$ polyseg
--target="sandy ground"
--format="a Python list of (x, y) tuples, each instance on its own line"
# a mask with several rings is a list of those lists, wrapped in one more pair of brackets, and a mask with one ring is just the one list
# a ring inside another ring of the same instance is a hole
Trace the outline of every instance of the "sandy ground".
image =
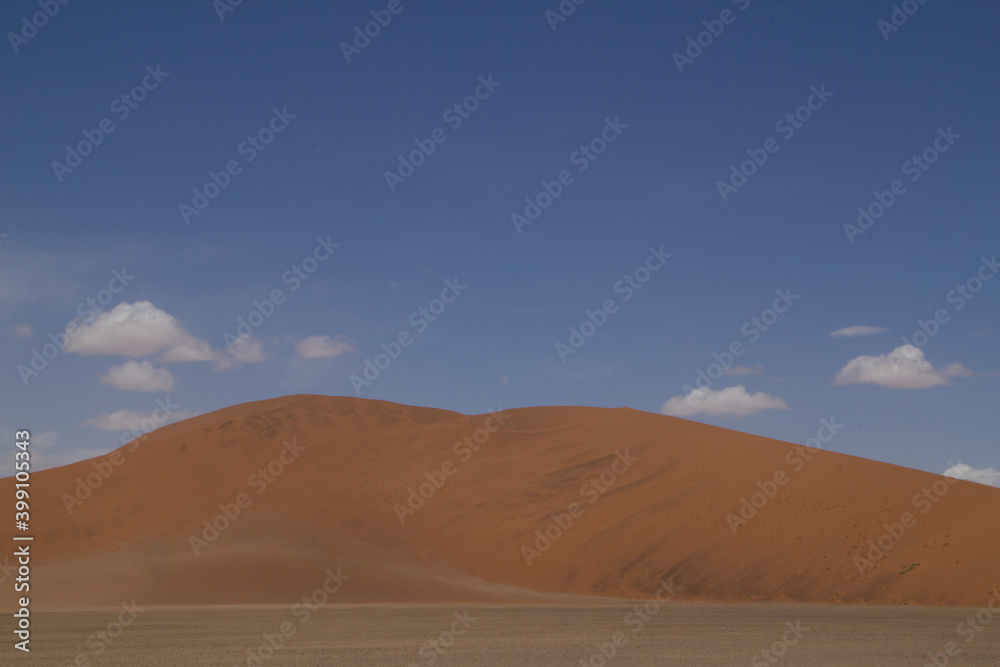
[[(321, 608), (307, 616), (294, 614), (291, 607), (151, 608), (142, 611), (118, 634), (119, 609), (36, 613), (31, 654), (15, 656), (8, 639), (0, 650), (0, 664), (169, 666), (184, 665), (406, 665), (802, 665), (924, 665), (952, 641), (962, 653), (940, 665), (1000, 665), (1000, 614), (967, 640), (955, 630), (980, 610), (963, 608), (762, 603), (667, 603), (658, 608), (653, 603), (644, 618), (635, 612), (636, 602), (619, 601), (603, 605), (549, 606), (513, 605), (349, 605)], [(617, 631), (621, 644), (606, 663), (598, 658), (601, 644), (608, 653)], [(281, 648), (261, 651), (269, 634)], [(769, 658), (760, 652), (774, 648), (782, 656)], [(110, 630), (115, 639), (102, 639), (95, 633)], [(250, 659), (249, 649), (257, 650), (263, 660)], [(442, 652), (436, 652), (430, 641), (437, 641)], [(284, 623), (287, 637), (279, 638)], [(457, 636), (449, 636), (454, 624)]]

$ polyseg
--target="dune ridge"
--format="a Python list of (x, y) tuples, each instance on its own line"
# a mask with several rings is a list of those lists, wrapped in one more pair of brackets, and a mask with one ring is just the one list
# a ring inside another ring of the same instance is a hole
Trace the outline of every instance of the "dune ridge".
[[(681, 600), (835, 602), (981, 606), (1000, 585), (1000, 490), (932, 474), (630, 409), (542, 407), (505, 410), (495, 415), (472, 415), (357, 398), (298, 395), (234, 406), (166, 426), (117, 451), (119, 466), (104, 456), (32, 475), (32, 602), (38, 608), (90, 607), (137, 599), (146, 604), (291, 604), (315, 591), (339, 567), (343, 580), (330, 602), (545, 601), (557, 596), (653, 597), (660, 580), (674, 580)], [(9, 543), (14, 509), (4, 502), (1, 537)], [(85, 499), (77, 481), (96, 474), (101, 482)], [(13, 498), (13, 478), (0, 479), (0, 494)], [(14, 606), (13, 591), (5, 585), (0, 604)], [(214, 538), (206, 523), (223, 527)]]

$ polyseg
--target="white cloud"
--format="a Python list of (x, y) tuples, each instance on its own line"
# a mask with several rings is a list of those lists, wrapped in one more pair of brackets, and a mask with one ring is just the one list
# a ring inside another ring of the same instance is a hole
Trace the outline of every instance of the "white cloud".
[(110, 413), (105, 413), (84, 422), (84, 425), (90, 425), (102, 430), (113, 431), (140, 431), (145, 432), (152, 429), (147, 427), (151, 424), (156, 427), (170, 422), (179, 421), (195, 415), (191, 410), (174, 411), (167, 413), (161, 410), (144, 413), (123, 409)]
[[(33, 472), (54, 468), (108, 454), (108, 449), (78, 449), (67, 453), (51, 452), (36, 450), (32, 453), (31, 468)], [(12, 458), (8, 463), (0, 463), (0, 477), (12, 476), (16, 472)]]
[(33, 449), (31, 467), (33, 471), (39, 471), (45, 469), (53, 468), (96, 457), (108, 453), (104, 450), (91, 448), (85, 449), (79, 449), (68, 452), (53, 451), (60, 440), (58, 432), (31, 432), (31, 445)]
[(760, 392), (749, 394), (744, 386), (739, 385), (719, 390), (715, 390), (699, 388), (694, 390), (687, 396), (673, 396), (661, 407), (661, 413), (678, 417), (691, 417), (703, 412), (710, 417), (741, 417), (769, 409), (788, 409), (787, 404), (782, 399)]
[[(148, 301), (140, 301), (133, 304), (121, 303), (110, 311), (101, 312), (90, 324), (81, 324), (77, 319), (67, 327), (67, 339), (65, 351), (85, 355), (118, 355), (132, 357), (141, 357), (162, 352), (159, 360), (164, 362), (205, 361), (217, 360), (220, 356), (207, 342), (198, 339), (183, 329), (175, 318)], [(74, 323), (80, 327), (72, 336), (69, 332)]]
[(234, 339), (227, 347), (228, 354), (219, 352), (212, 367), (217, 371), (225, 371), (237, 368), (244, 364), (260, 363), (265, 361), (263, 342), (249, 334)]
[(208, 343), (191, 337), (190, 341), (185, 341), (170, 347), (157, 357), (157, 361), (164, 363), (190, 362), (203, 361), (216, 361), (222, 356), (219, 352), (213, 351)]
[(102, 381), (120, 390), (153, 392), (158, 391), (171, 392), (174, 387), (174, 377), (167, 369), (154, 367), (150, 361), (138, 362), (134, 360), (130, 360), (123, 364), (111, 367), (106, 374), (99, 376)]
[(59, 433), (52, 431), (46, 432), (32, 432), (30, 440), (32, 446), (46, 448), (51, 447), (56, 445), (59, 439)]
[(972, 467), (966, 464), (958, 463), (945, 470), (943, 474), (950, 477), (965, 480), (996, 487), (1000, 487), (1000, 471), (992, 468), (978, 469)]
[(864, 325), (856, 325), (847, 327), (834, 331), (829, 334), (830, 337), (849, 337), (873, 335), (889, 331), (887, 328)]
[(351, 339), (341, 335), (337, 335), (332, 339), (324, 335), (317, 335), (305, 339), (296, 344), (295, 349), (297, 356), (302, 359), (310, 359), (336, 356), (350, 352), (357, 352), (357, 346)]
[(750, 367), (743, 365), (739, 365), (729, 368), (723, 369), (723, 374), (728, 375), (739, 376), (753, 374), (758, 374), (763, 372), (763, 366), (759, 364), (755, 367)]
[[(47, 448), (55, 446), (58, 442), (59, 438), (58, 432), (52, 431), (41, 431), (29, 430), (30, 434), (30, 446), (33, 448)], [(0, 441), (7, 442), (12, 442), (20, 438), (15, 438), (16, 431), (24, 430), (11, 428), (4, 424), (0, 426)], [(13, 455), (9, 459), (14, 460)]]
[(31, 336), (33, 331), (31, 326), (27, 324), (17, 324), (9, 327), (9, 330), (15, 334), (18, 338), (23, 339), (27, 338)]
[(904, 345), (894, 349), (890, 354), (875, 356), (860, 356), (849, 361), (845, 367), (838, 372), (833, 382), (834, 385), (860, 384), (873, 384), (889, 388), (920, 389), (943, 385), (952, 385), (951, 377), (967, 377), (974, 374), (959, 363), (951, 364), (942, 369), (937, 369), (925, 358), (922, 350), (912, 345)]
[[(31, 470), (35, 472), (57, 467), (107, 454), (108, 449), (79, 449), (71, 451), (55, 451), (61, 449), (58, 445), (61, 439), (59, 433), (52, 431), (31, 431), (30, 443), (31, 455)], [(0, 478), (15, 475), (15, 461), (13, 456), (7, 457), (0, 457)], [(14, 442), (15, 430), (4, 425), (0, 425), (0, 440), (7, 442)]]
[(265, 361), (262, 342), (258, 339), (252, 336), (241, 337), (236, 340), (229, 349), (230, 354), (238, 361), (244, 363), (259, 363)]

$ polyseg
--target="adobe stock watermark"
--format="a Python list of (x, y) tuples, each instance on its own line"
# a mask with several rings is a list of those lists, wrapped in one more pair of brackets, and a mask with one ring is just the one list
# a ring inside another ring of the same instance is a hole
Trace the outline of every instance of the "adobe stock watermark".
[(179, 411), (181, 406), (171, 402), (169, 395), (165, 398), (156, 398), (156, 407), (150, 415), (132, 425), (131, 429), (122, 432), (121, 439), (121, 445), (133, 444), (129, 448), (129, 452), (134, 452), (146, 439), (150, 432), (154, 431), (168, 422), (175, 412)]
[(125, 630), (137, 620), (140, 613), (146, 611), (144, 607), (139, 607), (134, 599), (130, 603), (122, 601), (121, 606), (122, 610), (118, 613), (117, 620), (110, 621), (103, 627), (90, 634), (86, 641), (86, 646), (89, 651), (77, 653), (71, 667), (89, 667), (91, 660), (100, 658), (106, 651), (110, 649), (123, 634)]
[[(418, 651), (419, 658), (425, 665), (433, 665), (438, 661), (439, 657), (444, 655), (450, 647), (454, 645), (457, 639), (463, 635), (478, 619), (470, 615), (469, 610), (453, 613), (454, 620), (450, 624), (448, 629), (441, 632), (436, 638), (429, 640), (422, 645)], [(420, 663), (411, 662), (409, 667), (419, 667)]]
[(37, 35), (39, 30), (45, 27), (60, 11), (62, 6), (68, 4), (71, 0), (38, 0), (37, 4), (41, 11), (35, 12), (29, 16), (22, 16), (20, 29), (17, 33), (9, 31), (7, 36), (15, 54), (18, 54), (21, 48)]
[[(683, 54), (676, 50), (672, 55), (673, 60), (679, 72), (683, 73), (685, 66), (693, 64), (695, 60), (703, 54), (705, 49), (709, 48), (723, 33), (726, 25), (730, 25), (734, 23), (738, 15), (730, 9), (726, 8), (721, 11), (718, 19), (707, 19), (701, 22), (705, 29), (697, 33), (694, 37), (687, 36), (687, 44)], [(733, 4), (737, 5), (741, 12), (746, 10), (750, 5), (750, 0), (731, 0)]]
[[(533, 197), (526, 197), (523, 213), (512, 213), (510, 218), (518, 234), (522, 234), (524, 227), (533, 224), (552, 203), (561, 196), (566, 188), (575, 182), (575, 177), (569, 169), (560, 170), (553, 181), (541, 181), (542, 190)], [(576, 167), (577, 173), (583, 173), (605, 152), (610, 144), (616, 141), (629, 126), (621, 121), (617, 115), (613, 121), (610, 117), (605, 118), (604, 127), (596, 137), (570, 154), (569, 159), (570, 164)]]
[[(961, 311), (1000, 271), (1000, 264), (995, 253), (991, 258), (981, 257), (979, 266), (972, 276), (963, 281), (956, 284), (945, 296), (946, 303), (951, 304), (954, 312)], [(917, 328), (910, 337), (902, 336), (901, 340), (904, 345), (912, 345), (918, 348), (922, 348), (934, 337), (938, 334), (942, 327), (951, 321), (952, 314), (946, 309), (938, 308), (928, 320), (917, 319)]]
[[(209, 180), (200, 188), (192, 188), (193, 196), (190, 204), (182, 202), (178, 206), (179, 212), (186, 225), (190, 225), (192, 217), (200, 215), (221, 192), (230, 185), (232, 179), (241, 173), (244, 165), (237, 159), (231, 159), (217, 172), (210, 170), (208, 174)], [(244, 164), (249, 164), (271, 144), (279, 133), (283, 132), (297, 115), (289, 113), (286, 105), (279, 111), (276, 107), (272, 108), (272, 116), (262, 128), (238, 144), (235, 150), (238, 155), (243, 157)]]
[(314, 613), (319, 610), (320, 606), (328, 602), (329, 596), (339, 592), (345, 582), (352, 577), (341, 572), (341, 567), (337, 566), (336, 573), (329, 569), (325, 570), (327, 577), (322, 585), (316, 589), (310, 594), (304, 597), (292, 607), (291, 614), (295, 617), (300, 619), (300, 623), (304, 624), (309, 621)]
[(224, 22), (227, 13), (231, 13), (235, 11), (236, 8), (242, 4), (243, 0), (212, 0), (212, 7), (215, 11), (221, 23)]
[(750, 495), (740, 497), (740, 507), (728, 513), (725, 520), (733, 534), (737, 535), (740, 528), (744, 527), (778, 495), (780, 488), (787, 485), (795, 475), (802, 471), (808, 462), (845, 427), (841, 424), (837, 424), (836, 417), (820, 418), (820, 425), (814, 437), (809, 438), (804, 444), (797, 445), (786, 453), (783, 461), (790, 467), (791, 473), (782, 468), (777, 469), (770, 478), (757, 482), (755, 486), (758, 490)]
[[(235, 335), (227, 331), (223, 333), (222, 338), (228, 352), (232, 355), (239, 344), (246, 340), (274, 314), (279, 306), (286, 302), (287, 296), (281, 288), (274, 288), (261, 300), (253, 300), (252, 308), (246, 317), (240, 316), (236, 317)], [(322, 264), (331, 258), (340, 247), (339, 243), (332, 242), (330, 234), (325, 239), (318, 235), (312, 252), (283, 272), (280, 277), (282, 284), (289, 285), (289, 293), (294, 293), (319, 269)]]
[(799, 643), (810, 628), (802, 624), (801, 620), (796, 620), (794, 623), (790, 621), (784, 624), (788, 629), (783, 632), (782, 639), (776, 641), (769, 647), (752, 655), (750, 663), (751, 667), (765, 667), (779, 663), (788, 653), (789, 649)]
[[(636, 606), (624, 616), (622, 625), (627, 629), (631, 631), (632, 635), (638, 635), (660, 612), (662, 608), (662, 603), (674, 598), (684, 587), (673, 583), (673, 576), (668, 582), (661, 578), (656, 582), (660, 585), (655, 592), (655, 599), (647, 600)], [(629, 635), (623, 630), (616, 630), (607, 642), (597, 642), (597, 651), (585, 658), (581, 658), (578, 663), (579, 667), (603, 667), (618, 655), (619, 651), (629, 644)]]
[[(125, 456), (120, 449), (116, 449), (102, 459), (90, 461), (94, 470), (83, 477), (77, 477), (73, 493), (63, 493), (61, 499), (68, 514), (72, 514), (75, 508), (91, 497), (94, 491), (101, 487), (125, 461)], [(128, 452), (133, 453), (146, 438), (148, 433), (171, 420), (172, 416), (181, 409), (179, 405), (172, 403), (170, 395), (164, 399), (158, 398), (155, 402), (157, 406), (149, 416), (134, 424), (131, 430), (123, 431), (120, 439), (123, 446), (131, 442)]]
[[(351, 577), (343, 573), (338, 565), (335, 572), (331, 569), (325, 570), (326, 577), (323, 583), (293, 606), (290, 614), (298, 620), (300, 625), (306, 624), (320, 607), (328, 602), (331, 596), (335, 595)], [(287, 643), (299, 629), (290, 621), (282, 621), (274, 633), (262, 633), (263, 642), (257, 646), (246, 650), (247, 657), (244, 663), (247, 667), (261, 667), (280, 650), (285, 647)]]
[[(429, 138), (413, 140), (416, 148), (405, 156), (401, 153), (397, 155), (398, 163), (394, 171), (384, 170), (384, 177), (390, 192), (395, 192), (398, 186), (406, 181), (436, 150), (438, 145), (442, 144), (449, 138), (447, 132), (440, 126), (429, 132)], [(480, 108), (481, 103), (489, 99), (503, 83), (493, 80), (493, 74), (491, 73), (485, 77), (478, 76), (478, 84), (470, 95), (446, 108), (442, 114), (442, 119), (454, 131), (458, 130), (471, 115)]]
[[(577, 352), (607, 323), (610, 317), (619, 312), (619, 306), (614, 298), (606, 298), (596, 310), (585, 310), (585, 318), (579, 326), (570, 326), (569, 331), (568, 344), (561, 341), (555, 342), (555, 351), (564, 365), (567, 361), (568, 356)], [(661, 244), (658, 249), (650, 245), (649, 254), (644, 263), (625, 275), (613, 285), (614, 294), (622, 294), (622, 303), (627, 302), (651, 279), (652, 275), (666, 264), (666, 260), (672, 257), (672, 253), (665, 253)]]
[(394, 16), (399, 15), (405, 8), (401, 0), (390, 0), (384, 9), (370, 11), (373, 20), (369, 21), (362, 26), (358, 25), (354, 27), (352, 43), (343, 41), (338, 45), (347, 62), (351, 63), (353, 57), (358, 55), (371, 44), (371, 40), (379, 36), (383, 30), (392, 22)]
[[(83, 138), (74, 145), (65, 145), (66, 155), (62, 163), (57, 160), (51, 163), (52, 170), (59, 183), (63, 182), (65, 176), (71, 173), (83, 163), (83, 159), (92, 154), (98, 145), (103, 143), (106, 136), (111, 134), (116, 128), (112, 118), (104, 117), (98, 123), (95, 129), (81, 131)], [(131, 114), (147, 97), (151, 92), (158, 88), (165, 78), (169, 76), (169, 72), (162, 72), (158, 63), (155, 67), (149, 66), (144, 69), (146, 73), (137, 85), (114, 99), (110, 105), (110, 111), (116, 115), (119, 121), (125, 121)]]
[[(985, 607), (978, 610), (974, 616), (969, 616), (956, 626), (955, 634), (965, 638), (966, 644), (970, 643), (992, 623), (995, 615), (1000, 616), (1000, 592), (995, 588), (990, 591), (991, 595)], [(950, 641), (944, 646), (944, 650), (933, 654), (927, 653), (928, 660), (923, 667), (946, 667), (950, 662), (951, 658), (956, 658), (961, 654), (962, 650), (957, 641)]]
[[(578, 520), (584, 515), (586, 509), (581, 502), (572, 502), (564, 512), (550, 515), (551, 522), (542, 530), (535, 529), (534, 549), (528, 544), (522, 544), (520, 551), (526, 563), (530, 567), (535, 559), (539, 558)], [(611, 464), (596, 477), (591, 478), (581, 486), (579, 493), (581, 498), (588, 499), (588, 504), (593, 505), (616, 484), (619, 478), (625, 474), (639, 458), (631, 455), (627, 447), (624, 452), (616, 450)]]
[[(404, 505), (398, 502), (392, 507), (402, 526), (408, 517), (413, 515), (435, 496), (436, 492), (445, 486), (449, 478), (457, 474), (460, 466), (451, 459), (445, 459), (436, 469), (424, 472), (425, 481), (410, 489)], [(509, 419), (509, 415), (503, 413), (502, 408), (498, 408), (485, 419), (482, 425), (453, 444), (452, 451), (460, 459), (461, 463), (466, 463), (490, 440), (491, 436), (500, 430)]]
[(96, 319), (106, 306), (134, 280), (135, 276), (127, 273), (127, 268), (123, 266), (120, 271), (113, 269), (106, 288), (99, 289), (96, 294), (81, 301), (76, 308), (77, 316), (67, 324), (63, 332), (49, 332), (48, 337), (51, 342), (44, 344), (41, 349), (33, 348), (31, 352), (30, 367), (23, 364), (16, 366), (23, 385), (27, 387), (32, 379), (39, 376), (65, 349), (67, 342), (81, 332), (81, 325), (89, 325)]
[[(736, 360), (746, 352), (747, 348), (741, 340), (737, 338), (721, 353), (712, 353), (715, 362), (709, 364), (706, 369), (698, 368), (694, 387), (686, 384), (681, 388), (688, 400), (695, 401), (702, 395), (695, 390), (707, 390), (733, 366)], [(753, 316), (740, 327), (741, 334), (749, 339), (749, 344), (756, 343), (778, 320), (780, 316), (788, 311), (800, 297), (791, 293), (789, 286), (783, 290), (779, 289), (775, 290), (776, 297), (770, 307), (763, 310), (759, 316)]]
[(427, 306), (422, 306), (412, 313), (407, 320), (414, 333), (404, 327), (389, 343), (381, 342), (379, 347), (384, 351), (371, 358), (365, 357), (361, 374), (353, 373), (349, 378), (357, 395), (361, 396), (361, 390), (368, 387), (400, 357), (405, 349), (414, 343), (416, 337), (423, 333), (447, 310), (448, 306), (454, 303), (469, 286), (460, 283), (456, 276), (454, 279), (446, 279), (439, 297), (431, 300)]
[[(875, 190), (873, 194), (874, 200), (857, 208), (858, 215), (855, 224), (843, 223), (843, 229), (849, 242), (853, 245), (856, 237), (862, 235), (893, 206), (897, 199), (907, 192), (907, 187), (902, 179), (895, 179), (889, 185), (888, 189), (884, 191)], [(916, 181), (937, 162), (941, 155), (949, 150), (962, 135), (953, 132), (951, 125), (946, 129), (937, 127), (937, 137), (926, 148), (903, 163), (901, 167), (902, 174), (908, 176), (911, 183)]]
[[(776, 138), (770, 136), (763, 143), (761, 148), (750, 148), (745, 151), (749, 158), (738, 165), (732, 163), (728, 181), (719, 180), (715, 185), (723, 203), (745, 185), (751, 177), (782, 147)], [(812, 118), (814, 112), (819, 111), (834, 93), (826, 89), (825, 84), (820, 84), (819, 89), (814, 85), (810, 87), (810, 93), (803, 104), (779, 118), (774, 124), (774, 128), (786, 142)]]
[(146, 439), (149, 433), (170, 421), (175, 412), (180, 411), (180, 406), (171, 402), (171, 396), (164, 399), (156, 399), (156, 407), (149, 416), (140, 420), (129, 430), (123, 431), (120, 437), (121, 445), (132, 444), (128, 452), (134, 452)]
[(554, 10), (549, 8), (544, 12), (544, 16), (553, 32), (557, 30), (558, 25), (567, 21), (570, 16), (575, 12), (577, 7), (585, 3), (587, 0), (561, 0)]
[[(202, 521), (203, 528), (200, 535), (189, 535), (189, 543), (195, 556), (198, 556), (213, 543), (252, 505), (253, 499), (247, 492), (239, 492), (232, 502), (218, 504), (219, 512), (213, 517)], [(255, 491), (258, 496), (264, 493), (287, 468), (298, 460), (306, 447), (297, 444), (297, 440), (293, 438), (292, 442), (283, 441), (283, 446), (279, 454), (266, 465), (259, 468), (247, 478), (247, 486)]]
[[(904, 537), (908, 530), (917, 525), (917, 515), (908, 511), (901, 514), (898, 521), (890, 524), (883, 523), (884, 532), (867, 542), (868, 548), (863, 554), (856, 554), (852, 560), (862, 578), (869, 570), (874, 571), (877, 563), (886, 558), (890, 550)], [(912, 497), (911, 503), (920, 515), (926, 515), (949, 491), (952, 486), (959, 483), (959, 479), (944, 476), (937, 479)]]
[(876, 23), (876, 25), (883, 37), (884, 41), (888, 41), (891, 34), (898, 31), (904, 25), (908, 22), (909, 18), (917, 13), (921, 6), (925, 5), (927, 0), (904, 0), (899, 4), (891, 4), (891, 10), (888, 20), (880, 18)]

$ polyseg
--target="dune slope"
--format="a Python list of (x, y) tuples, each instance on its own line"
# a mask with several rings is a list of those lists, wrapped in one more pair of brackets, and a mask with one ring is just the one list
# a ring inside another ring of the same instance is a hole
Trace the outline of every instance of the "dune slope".
[[(652, 597), (662, 577), (682, 586), (678, 599), (896, 603), (982, 606), (1000, 584), (1000, 490), (894, 466), (634, 410), (563, 407), (526, 408), (475, 416), (362, 399), (304, 395), (243, 404), (167, 426), (107, 456), (32, 475), (32, 599), (37, 608), (113, 605), (135, 598), (147, 604), (295, 603), (338, 574), (339, 588), (330, 601), (540, 600), (551, 594)], [(9, 544), (14, 511), (7, 501), (0, 509), (0, 538)], [(0, 480), (0, 495), (13, 498), (13, 478)], [(0, 604), (13, 606), (12, 587), (4, 585)]]

